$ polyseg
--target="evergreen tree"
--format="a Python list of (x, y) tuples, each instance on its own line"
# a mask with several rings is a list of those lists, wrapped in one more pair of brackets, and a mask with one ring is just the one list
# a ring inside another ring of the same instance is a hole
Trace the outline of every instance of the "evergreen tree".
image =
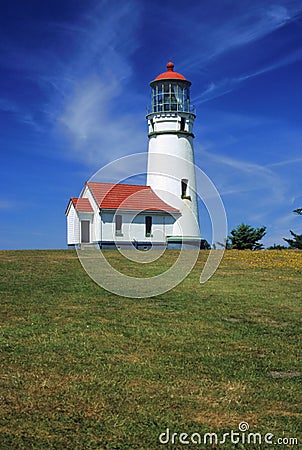
[[(293, 239), (282, 238), (289, 244), (289, 248), (296, 249), (302, 249), (302, 234), (300, 235), (296, 234), (291, 229), (290, 232), (293, 237)], [(293, 212), (299, 215), (302, 215), (302, 208), (298, 208), (293, 211)]]
[(289, 244), (290, 248), (295, 249), (302, 249), (302, 234), (300, 235), (294, 233), (291, 229), (290, 232), (294, 239), (290, 239), (282, 238)]
[(249, 225), (243, 223), (236, 228), (232, 230), (230, 235), (228, 238), (231, 244), (231, 248), (233, 249), (246, 250), (244, 249), (255, 250), (262, 249), (263, 245), (257, 241), (260, 241), (266, 233), (266, 227), (254, 228)]
[(283, 245), (278, 244), (274, 244), (271, 246), (267, 247), (267, 250), (284, 250), (288, 249), (288, 247)]

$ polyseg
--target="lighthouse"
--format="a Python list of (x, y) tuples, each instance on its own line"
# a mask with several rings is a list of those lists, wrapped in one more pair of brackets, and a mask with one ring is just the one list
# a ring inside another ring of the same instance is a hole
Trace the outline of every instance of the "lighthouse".
[(79, 197), (71, 197), (66, 209), (67, 223), (67, 244), (73, 246), (78, 246), (90, 244), (97, 245), (101, 248), (135, 248), (141, 250), (155, 249), (164, 246), (168, 248), (199, 248), (200, 240), (193, 143), (193, 125), (196, 111), (190, 102), (190, 82), (182, 75), (174, 71), (174, 64), (170, 61), (167, 65), (167, 71), (159, 75), (151, 82), (152, 96), (147, 116), (149, 145), (148, 150), (147, 185), (134, 185), (116, 182), (114, 178), (110, 184), (97, 177), (86, 182)]
[(181, 213), (173, 225), (173, 233), (168, 238), (168, 242), (173, 243), (198, 240), (200, 236), (196, 187), (193, 141), (194, 137), (193, 130), (195, 116), (195, 108), (190, 102), (190, 89), (191, 83), (181, 74), (175, 71), (173, 62), (168, 62), (166, 71), (157, 76), (150, 84), (151, 88), (151, 103), (147, 111), (148, 133), (149, 142), (148, 151), (147, 185), (151, 187), (161, 199), (177, 208)]

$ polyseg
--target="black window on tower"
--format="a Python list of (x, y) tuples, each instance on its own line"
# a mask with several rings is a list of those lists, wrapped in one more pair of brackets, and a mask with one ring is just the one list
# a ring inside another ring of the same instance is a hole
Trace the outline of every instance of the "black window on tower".
[(181, 198), (184, 199), (191, 200), (190, 194), (189, 196), (188, 194), (188, 180), (186, 179), (182, 179), (181, 182)]
[(186, 197), (187, 193), (187, 189), (188, 181), (187, 179), (182, 179), (181, 182), (181, 196), (182, 198)]
[(152, 216), (146, 216), (145, 219), (145, 235), (146, 237), (150, 237), (152, 234)]
[(181, 131), (185, 131), (185, 118), (183, 117), (181, 117), (180, 128)]

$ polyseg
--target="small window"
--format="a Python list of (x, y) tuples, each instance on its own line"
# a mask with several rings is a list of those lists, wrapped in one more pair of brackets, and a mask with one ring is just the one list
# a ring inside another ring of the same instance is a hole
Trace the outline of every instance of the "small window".
[(183, 117), (181, 117), (180, 128), (181, 131), (185, 131), (185, 118)]
[(151, 129), (152, 133), (154, 130), (154, 123), (153, 119), (150, 120)]
[(191, 198), (188, 194), (188, 180), (186, 179), (182, 179), (181, 182), (181, 198), (184, 199), (191, 200)]
[(183, 198), (187, 196), (187, 194), (188, 180), (186, 179), (182, 179), (181, 182), (181, 197)]
[(122, 235), (122, 215), (115, 215), (115, 234), (118, 235)]
[(145, 219), (145, 236), (147, 237), (151, 237), (152, 235), (152, 217), (150, 216), (146, 216)]

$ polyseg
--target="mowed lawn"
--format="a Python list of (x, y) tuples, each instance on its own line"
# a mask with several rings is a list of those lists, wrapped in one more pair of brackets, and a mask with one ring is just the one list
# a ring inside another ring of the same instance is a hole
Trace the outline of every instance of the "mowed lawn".
[[(302, 367), (301, 363), (302, 343), (301, 333), (302, 315), (302, 251), (227, 251), (217, 272), (206, 284), (199, 285), (199, 275), (209, 252), (202, 251), (194, 270), (180, 285), (171, 291), (153, 298), (135, 299), (123, 298), (106, 292), (93, 282), (84, 271), (74, 251), (0, 251), (0, 320), (0, 449), (146, 449), (173, 448), (302, 448)], [(277, 438), (298, 437), (301, 447), (237, 444), (200, 445), (175, 443), (160, 444), (158, 435), (168, 429), (177, 433), (237, 432), (241, 421), (248, 422), (250, 432), (271, 433)], [(116, 267), (121, 267), (129, 274), (135, 275), (143, 269), (134, 263), (125, 263), (118, 252), (107, 252), (108, 257)], [(159, 261), (164, 270), (175, 260), (176, 252), (170, 251)]]

